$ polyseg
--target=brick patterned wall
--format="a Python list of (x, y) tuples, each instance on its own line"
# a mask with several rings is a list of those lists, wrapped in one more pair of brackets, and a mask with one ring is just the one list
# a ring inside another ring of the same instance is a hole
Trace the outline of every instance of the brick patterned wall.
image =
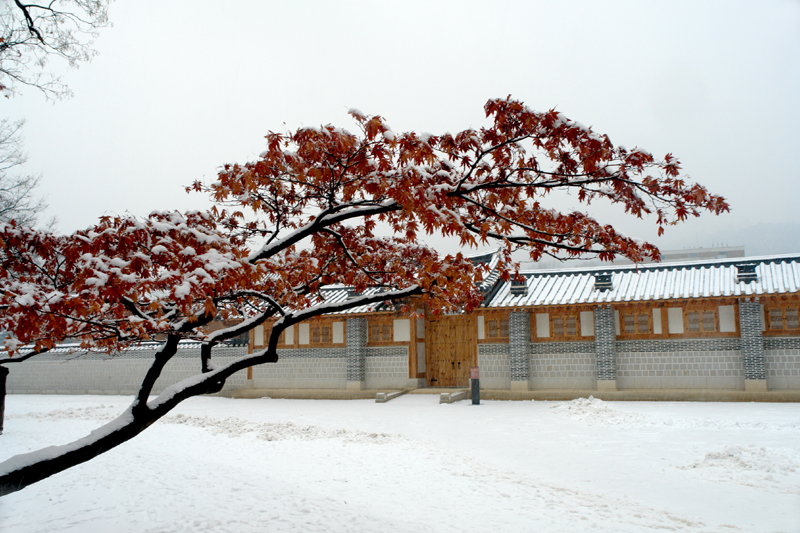
[(365, 380), (366, 376), (365, 358), (367, 339), (367, 319), (363, 317), (348, 318), (346, 322), (347, 360), (346, 380), (353, 382), (360, 382)]
[(743, 361), (745, 380), (761, 380), (766, 379), (765, 368), (764, 350), (761, 327), (761, 309), (758, 301), (752, 302), (742, 300), (738, 302)]
[(370, 389), (381, 388), (405, 388), (408, 384), (409, 377), (408, 350), (407, 346), (392, 346), (390, 347), (371, 347), (366, 349), (365, 366), (365, 374), (366, 388)]
[(547, 356), (557, 354), (572, 354), (595, 353), (595, 342), (591, 341), (578, 341), (576, 342), (544, 342), (530, 343), (529, 348), (529, 353), (532, 357), (540, 355)]
[(736, 338), (706, 338), (702, 339), (642, 340), (617, 341), (615, 344), (616, 353), (628, 352), (629, 353), (637, 353), (644, 352), (649, 353), (672, 352), (699, 352), (722, 351), (741, 351), (741, 340)]
[[(149, 347), (130, 350), (113, 356), (95, 353), (57, 354), (43, 354), (24, 362), (11, 365), (7, 385), (8, 393), (109, 394), (135, 394), (152, 361), (156, 348)], [(165, 367), (154, 386), (153, 393), (158, 394), (171, 385), (201, 372), (199, 344), (179, 348), (178, 352)], [(212, 360), (218, 364), (223, 364), (247, 353), (247, 346), (237, 347), (219, 347), (214, 350)], [(226, 380), (225, 390), (243, 388), (247, 371), (239, 371)]]
[(595, 329), (595, 347), (597, 380), (616, 380), (615, 352), (615, 339), (616, 335), (615, 330), (614, 313), (613, 309), (606, 307), (598, 307), (594, 309)]
[(530, 378), (529, 355), (529, 346), (531, 337), (530, 324), (530, 313), (523, 311), (509, 313), (509, 336), (510, 358), (510, 367), (511, 381), (528, 381)]
[(279, 360), (275, 363), (266, 364), (253, 367), (253, 388), (344, 388), (346, 384), (347, 365), (348, 361), (345, 348), (332, 348), (330, 349), (290, 349), (278, 350)]
[(594, 341), (586, 342), (563, 342), (531, 343), (530, 347), (531, 361), (531, 390), (548, 389), (594, 389), (596, 385), (596, 354)]
[(346, 384), (347, 358), (346, 348), (301, 348), (299, 349), (278, 349), (278, 362), (253, 367), (253, 380), (252, 387), (257, 388), (343, 388)]
[(480, 384), (481, 388), (490, 389), (508, 389), (510, 386), (511, 372), (510, 367), (510, 348), (509, 344), (478, 344), (478, 363), (480, 375)]
[(800, 389), (800, 338), (794, 337), (764, 338), (764, 354), (768, 389), (773, 390)]
[(664, 342), (664, 350), (654, 350), (650, 352), (617, 352), (617, 384), (619, 389), (731, 389), (740, 390), (744, 388), (744, 374), (741, 351), (669, 351), (671, 341), (650, 341), (655, 343)]
[(764, 337), (763, 342), (764, 350), (800, 350), (800, 337)]

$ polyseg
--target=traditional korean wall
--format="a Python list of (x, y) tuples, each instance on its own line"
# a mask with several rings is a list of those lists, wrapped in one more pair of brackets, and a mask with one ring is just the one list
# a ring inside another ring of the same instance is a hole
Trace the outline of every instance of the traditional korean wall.
[[(620, 339), (620, 311), (604, 306), (596, 308), (593, 315), (572, 310), (574, 341), (565, 338), (551, 339), (559, 328), (555, 327), (552, 316), (563, 317), (565, 313), (530, 313), (531, 331), (509, 327), (508, 340), (477, 345), (482, 388), (514, 389), (514, 373), (511, 363), (512, 346), (523, 346), (528, 355), (528, 390), (637, 390), (648, 389), (671, 390), (747, 390), (754, 383), (763, 390), (800, 390), (800, 337), (764, 336), (763, 306), (756, 301), (742, 301), (733, 306), (705, 307), (714, 311), (714, 330), (695, 338), (684, 330), (685, 312), (677, 305), (665, 310), (635, 309), (640, 324), (646, 323), (649, 332), (634, 331), (640, 336), (657, 335), (662, 338)], [(524, 319), (524, 313), (513, 312), (508, 317)], [(494, 309), (492, 321), (502, 316)], [(599, 371), (601, 360), (604, 372)], [(569, 323), (561, 318), (561, 325)], [(627, 308), (622, 313), (631, 314)]]
[(723, 389), (744, 390), (744, 378), (743, 361), (740, 339), (682, 339), (678, 340), (656, 340), (616, 341), (617, 389)]
[[(134, 394), (152, 362), (156, 347), (132, 349), (112, 356), (94, 353), (46, 353), (26, 361), (9, 365), (10, 373), (7, 380), (7, 391), (12, 394)], [(180, 347), (175, 357), (166, 365), (152, 392), (157, 395), (170, 385), (200, 372), (200, 345), (190, 345), (186, 347)], [(247, 353), (247, 346), (235, 347), (219, 347), (214, 350), (214, 361), (221, 364), (232, 360)], [(244, 388), (246, 376), (245, 370), (230, 376), (223, 390), (234, 390)]]
[[(278, 349), (279, 359), (277, 363), (260, 365), (253, 368), (253, 381), (247, 385), (252, 388), (307, 389), (345, 389), (348, 382), (348, 355), (347, 348)], [(364, 352), (364, 389), (392, 388), (404, 388), (408, 386), (409, 378), (409, 355), (407, 346), (389, 346), (387, 347), (365, 347)]]
[(492, 389), (508, 389), (510, 386), (511, 375), (510, 360), (510, 348), (508, 344), (478, 344), (478, 364), (480, 373), (479, 377), (481, 388)]
[(346, 348), (310, 348), (306, 349), (292, 349), (278, 350), (279, 362), (256, 366), (252, 368), (252, 382), (247, 385), (251, 388), (345, 388), (347, 380), (347, 357)]
[[(614, 357), (617, 389), (721, 389), (744, 390), (743, 359), (739, 339), (697, 339), (614, 341)], [(597, 386), (597, 357), (595, 341), (573, 342), (538, 342), (529, 344), (530, 372), (530, 390), (562, 389), (573, 390), (594, 390)], [(769, 349), (779, 344), (770, 339), (765, 341), (769, 388), (782, 389), (800, 388), (800, 339), (791, 339), (799, 346), (796, 350), (788, 347), (791, 343), (784, 339), (783, 349)], [(508, 388), (510, 383), (509, 344), (479, 344), (478, 349), (478, 360), (482, 388)]]
[(581, 390), (592, 389), (596, 387), (596, 365), (595, 342), (564, 342), (530, 343), (530, 363), (531, 371), (530, 384), (531, 390), (550, 389), (577, 389)]
[[(68, 355), (63, 353), (43, 354), (25, 362), (11, 365), (7, 385), (8, 392), (12, 394), (134, 394), (153, 359), (155, 348), (149, 348), (126, 351), (113, 357), (97, 353)], [(279, 362), (255, 366), (252, 370), (252, 380), (248, 380), (245, 369), (227, 379), (223, 390), (236, 390), (248, 388), (297, 388), (344, 389), (347, 383), (347, 348), (327, 348), (323, 349), (294, 349), (278, 350)], [(389, 347), (371, 347), (366, 349), (365, 366), (366, 388), (404, 388), (408, 386), (408, 348), (404, 346)], [(179, 349), (178, 353), (165, 367), (152, 392), (156, 395), (179, 380), (201, 373), (199, 345)], [(247, 353), (247, 346), (237, 347), (219, 347), (214, 350), (213, 361), (221, 365)]]
[(405, 389), (409, 384), (409, 350), (407, 346), (394, 346), (390, 347), (367, 347), (365, 357), (365, 389), (391, 388)]
[(766, 377), (768, 390), (800, 390), (800, 337), (774, 337), (764, 339), (764, 354), (766, 366)]

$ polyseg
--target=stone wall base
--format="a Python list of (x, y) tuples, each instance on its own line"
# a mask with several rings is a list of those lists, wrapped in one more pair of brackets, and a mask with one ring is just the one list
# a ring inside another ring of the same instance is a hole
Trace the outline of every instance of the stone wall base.
[(365, 381), (347, 381), (346, 389), (349, 390), (363, 390), (367, 387)]
[(781, 391), (749, 392), (742, 390), (721, 390), (717, 389), (703, 390), (690, 389), (678, 390), (650, 389), (609, 391), (587, 390), (583, 391), (571, 390), (514, 391), (498, 389), (482, 389), (481, 394), (481, 400), (567, 401), (582, 398), (592, 397), (605, 401), (690, 401), (713, 402), (800, 402), (800, 391)]
[(749, 380), (747, 379), (744, 381), (745, 385), (745, 392), (767, 392), (767, 380)]
[(512, 380), (510, 383), (510, 391), (529, 391), (529, 381), (527, 380), (522, 381)]
[(618, 390), (617, 385), (617, 380), (597, 380), (597, 391), (614, 391)]

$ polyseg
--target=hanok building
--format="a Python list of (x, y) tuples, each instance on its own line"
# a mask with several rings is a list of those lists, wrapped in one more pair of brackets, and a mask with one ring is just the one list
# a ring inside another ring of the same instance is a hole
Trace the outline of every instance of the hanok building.
[[(247, 384), (254, 388), (364, 389), (468, 386), (471, 366), (479, 368), (481, 389), (514, 391), (590, 391), (661, 390), (800, 391), (800, 255), (602, 268), (523, 272), (524, 281), (502, 281), (494, 270), (480, 287), (485, 297), (481, 308), (469, 314), (432, 316), (421, 306), (411, 306), (415, 316), (401, 316), (393, 307), (384, 305), (362, 306), (342, 314), (319, 317), (286, 330), (279, 343), (279, 362), (248, 369)], [(262, 348), (269, 332), (267, 326), (251, 333), (250, 351)], [(326, 300), (339, 301), (351, 295), (346, 287), (332, 287), (326, 291)], [(492, 253), (472, 258), (494, 267), (496, 260)]]

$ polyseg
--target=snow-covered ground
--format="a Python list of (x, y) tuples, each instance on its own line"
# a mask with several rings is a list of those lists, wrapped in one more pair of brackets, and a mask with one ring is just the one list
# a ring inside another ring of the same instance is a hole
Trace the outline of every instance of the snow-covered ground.
[[(0, 532), (17, 532), (344, 532), (583, 531), (800, 532), (800, 404), (602, 402), (590, 399), (567, 402), (492, 402), (439, 405), (436, 395), (407, 395), (382, 405), (370, 401), (244, 400), (204, 397), (188, 401), (137, 438), (88, 463), (0, 499)], [(12, 396), (7, 399), (5, 432), (0, 438), (0, 458), (81, 437), (122, 410), (130, 398), (102, 396)]]

